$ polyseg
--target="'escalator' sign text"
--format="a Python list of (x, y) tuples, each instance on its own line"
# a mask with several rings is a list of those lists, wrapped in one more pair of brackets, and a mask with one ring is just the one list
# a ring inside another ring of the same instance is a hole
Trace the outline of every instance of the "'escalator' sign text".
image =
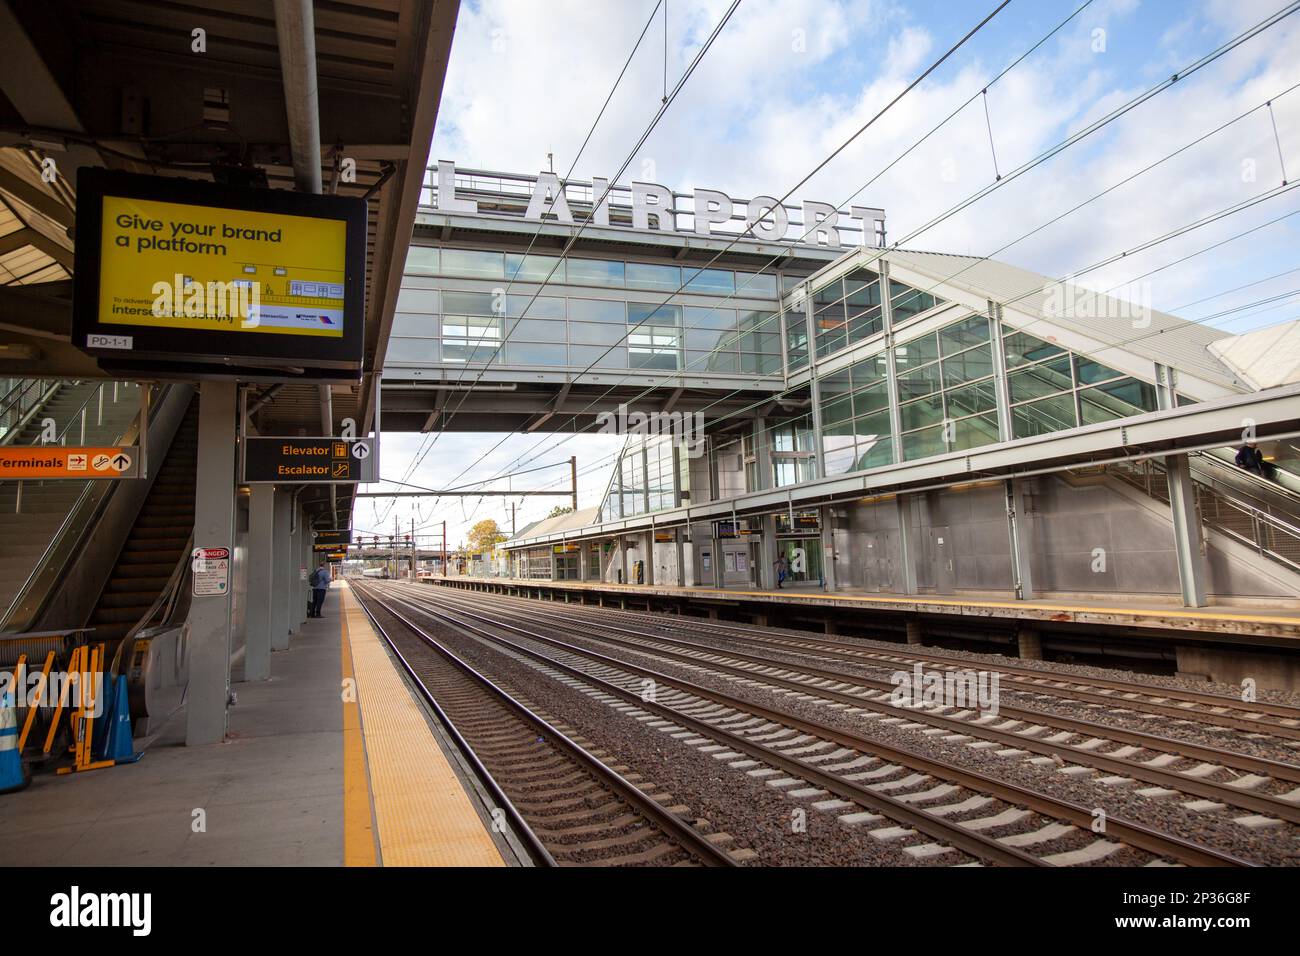
[(370, 439), (321, 438), (245, 438), (244, 482), (305, 483), (354, 483), (369, 479), (369, 475), (363, 473), (363, 464), (370, 456)]

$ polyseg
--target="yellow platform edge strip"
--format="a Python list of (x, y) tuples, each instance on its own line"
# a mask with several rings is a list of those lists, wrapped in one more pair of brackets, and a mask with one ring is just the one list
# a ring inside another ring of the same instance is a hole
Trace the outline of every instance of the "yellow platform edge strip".
[(457, 776), (432, 735), (422, 709), (346, 584), (340, 591), (345, 638), (356, 683), (361, 735), (369, 777), (380, 856), (385, 866), (502, 866), (506, 865)]
[(341, 614), (341, 656), (343, 687), (342, 693), (344, 765), (343, 781), (344, 801), (344, 865), (351, 867), (373, 867), (379, 864), (373, 821), (372, 799), (361, 724), (361, 717), (352, 662), (347, 614)]
[(758, 591), (663, 585), (648, 585), (646, 590), (626, 585), (517, 579), (467, 578), (447, 578), (452, 584), (459, 580), (502, 585), (557, 587), (567, 590), (602, 590), (612, 593), (632, 595), (660, 592), (707, 595), (721, 597), (780, 597), (789, 601), (811, 603), (822, 601), (865, 602), (896, 605), (960, 607), (1015, 610), (1030, 610), (1079, 614), (1124, 615), (1139, 617), (1163, 617), (1193, 620), (1208, 620), (1300, 626), (1300, 616), (1265, 616), (1219, 610), (1209, 611), (1181, 609), (1143, 608), (1103, 605), (1076, 605), (1030, 602), (1000, 602), (944, 598), (864, 595), (836, 593), (801, 594), (785, 591)]

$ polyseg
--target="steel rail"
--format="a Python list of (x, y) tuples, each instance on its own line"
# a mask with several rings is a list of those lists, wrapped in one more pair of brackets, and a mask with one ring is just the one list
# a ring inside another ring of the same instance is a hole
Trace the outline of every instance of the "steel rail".
[[(610, 643), (650, 656), (662, 656), (697, 666), (846, 704), (882, 714), (910, 713), (917, 719), (958, 733), (975, 734), (1009, 746), (1048, 756), (1058, 756), (1114, 774), (1124, 775), (1193, 795), (1224, 802), (1300, 824), (1300, 806), (1266, 795), (1245, 791), (1130, 760), (1108, 756), (1063, 743), (1054, 744), (916, 708), (900, 708), (847, 693), (670, 651), (641, 645), (621, 638), (582, 635), (579, 625), (568, 624), (563, 628), (594, 640)], [(1197, 754), (1183, 753), (1181, 742), (1130, 732), (1112, 733), (1109, 727), (1066, 718), (1059, 723), (1081, 725), (1079, 732), (1122, 739), (1152, 749), (1163, 749), (1186, 757), (1225, 763), (1235, 762), (1239, 755), (1213, 748), (1186, 745), (1188, 750), (1197, 750)], [(893, 684), (766, 658), (751, 658), (757, 665), (804, 673), (840, 683), (854, 683), (878, 690), (895, 691)], [(1250, 769), (1272, 776), (1294, 781), (1300, 780), (1300, 769), (1282, 763), (1240, 755), (1241, 762), (1253, 764)], [(719, 657), (746, 657), (676, 638), (663, 638), (592, 622), (591, 626), (603, 627), (623, 633), (631, 633), (650, 641), (688, 645)], [(1058, 720), (1052, 715), (1000, 706), (999, 713), (1010, 716), (1018, 712), (1022, 719), (1050, 724)]]
[(430, 708), (478, 779), (489, 792), (497, 807), (503, 811), (511, 828), (519, 839), (534, 866), (555, 867), (559, 865), (521, 814), (492, 774), (482, 762), (473, 748), (401, 651), (395, 640), (372, 612), (360, 590), (356, 589), (359, 604), (375, 629), (397, 660), (409, 681)]
[[(876, 739), (835, 728), (688, 681), (680, 677), (620, 660), (466, 610), (459, 613), (610, 668), (650, 678), (661, 684), (818, 737), (950, 781), (975, 792), (990, 794), (1008, 804), (1027, 807), (1041, 814), (1090, 831), (1094, 818), (1090, 809), (884, 743)], [(642, 700), (638, 694), (497, 635), (475, 628), (482, 636), (559, 669), (642, 708), (655, 711), (702, 734), (727, 741), (728, 745), (797, 775), (847, 799), (873, 807), (974, 855), (1027, 865), (1051, 865), (1028, 854), (974, 834), (933, 815), (861, 787), (668, 707)], [(1248, 861), (1112, 816), (1107, 818), (1107, 834), (1139, 849), (1194, 865), (1254, 866)], [(434, 618), (455, 620), (446, 613), (423, 608), (399, 597), (400, 602)]]
[[(1300, 708), (1266, 701), (1245, 702), (1228, 696), (1178, 688), (1155, 688), (1130, 681), (1052, 672), (999, 662), (987, 666), (1007, 676), (1049, 681), (1051, 691), (1102, 704), (1139, 706), (1152, 712), (1180, 718), (1195, 717), (1203, 722), (1300, 740), (1300, 727), (1293, 727), (1225, 714), (1217, 714), (1137, 700), (1131, 700), (1060, 685), (1088, 685), (1151, 697), (1162, 697), (1218, 707), (1300, 721)], [(645, 612), (605, 608), (608, 613), (644, 618), (650, 617), (668, 627), (690, 627), (725, 632), (782, 646), (790, 644), (841, 656), (845, 660), (864, 661), (892, 657), (944, 665), (969, 666), (975, 662), (967, 658), (913, 649), (916, 645), (899, 645), (899, 651), (873, 647), (787, 628), (762, 628), (735, 622), (720, 622), (691, 618), (689, 625), (677, 624), (673, 617)], [(1050, 688), (1034, 685), (1042, 691)]]
[(536, 725), (551, 744), (556, 744), (595, 777), (624, 800), (633, 809), (662, 830), (667, 838), (676, 842), (683, 850), (696, 856), (707, 865), (737, 866), (730, 855), (712, 843), (687, 823), (668, 811), (637, 786), (617, 772), (457, 655), (436, 638), (403, 615), (375, 593), (373, 585), (363, 588), (367, 597), (399, 620), (427, 645), (525, 721)]

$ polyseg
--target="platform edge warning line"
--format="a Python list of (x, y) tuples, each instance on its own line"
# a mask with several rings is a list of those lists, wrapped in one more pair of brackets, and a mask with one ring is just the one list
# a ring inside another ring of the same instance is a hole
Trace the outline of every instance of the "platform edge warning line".
[(351, 867), (372, 867), (380, 865), (372, 803), (372, 798), (351, 649), (350, 632), (347, 613), (340, 613), (342, 680), (352, 682), (351, 701), (343, 695), (344, 767), (343, 780), (344, 802), (344, 865)]
[(383, 866), (506, 866), (499, 849), (429, 728), (425, 712), (345, 583), (341, 589), (342, 614), (347, 620), (366, 758), (372, 786), (375, 825)]

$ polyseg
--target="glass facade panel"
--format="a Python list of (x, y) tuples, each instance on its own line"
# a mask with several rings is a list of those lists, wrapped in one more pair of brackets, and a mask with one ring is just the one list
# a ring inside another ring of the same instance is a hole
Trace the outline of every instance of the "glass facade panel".
[(570, 298), (568, 302), (569, 320), (587, 322), (603, 322), (625, 324), (627, 320), (627, 310), (626, 303), (619, 301)]
[(1079, 395), (1083, 424), (1091, 424), (1146, 413), (1157, 409), (1155, 386), (1130, 378), (1125, 378), (1104, 385), (1079, 390)]
[(938, 332), (939, 342), (942, 354), (946, 357), (967, 348), (987, 342), (989, 338), (989, 322), (985, 316), (975, 315), (944, 327)]
[(626, 287), (676, 292), (682, 287), (681, 269), (676, 266), (665, 266), (628, 262), (626, 266)]
[(564, 344), (536, 344), (528, 342), (517, 342), (512, 338), (507, 344), (507, 361), (511, 364), (561, 366), (566, 365), (566, 348)]
[(737, 271), (735, 275), (735, 285), (737, 295), (743, 297), (777, 298), (777, 276), (770, 273), (750, 273)]
[(402, 288), (399, 292), (396, 308), (398, 312), (405, 312), (435, 314), (439, 312), (439, 292), (432, 290)]
[(942, 395), (936, 394), (927, 398), (905, 404), (900, 407), (900, 418), (901, 428), (906, 431), (942, 422), (944, 415)]
[(509, 253), (505, 254), (505, 277), (511, 281), (526, 281), (558, 283), (565, 283), (565, 262), (557, 257), (537, 255), (527, 255)]
[(568, 259), (566, 263), (567, 269), (567, 281), (571, 284), (623, 287), (625, 281), (625, 263), (621, 261), (606, 260)]
[(685, 326), (692, 329), (736, 329), (737, 313), (734, 309), (695, 307), (688, 306), (683, 309)]
[(569, 342), (576, 344), (597, 344), (612, 345), (621, 342), (626, 332), (625, 325), (582, 323), (570, 322), (568, 326)]
[(1063, 348), (1022, 332), (1015, 331), (1003, 325), (1003, 342), (1007, 368), (1013, 368), (1065, 354)]
[(595, 346), (569, 344), (569, 365), (581, 368), (593, 367), (598, 368), (628, 368), (627, 348), (621, 346), (611, 347), (599, 345)]
[(891, 299), (891, 308), (894, 324), (897, 326), (934, 307), (943, 301), (930, 294), (913, 288), (903, 283), (891, 279), (889, 283)]
[(976, 413), (996, 410), (996, 391), (994, 378), (979, 382), (947, 390), (945, 394), (949, 416), (953, 418)]
[(505, 279), (504, 253), (499, 252), (491, 252), (476, 250), (441, 249), (442, 271), (447, 275), (478, 278)]
[(1122, 377), (1123, 373), (1103, 365), (1087, 357), (1075, 354), (1075, 361), (1076, 378), (1079, 385), (1092, 385), (1113, 379)]
[(682, 310), (680, 306), (671, 305), (629, 302), (627, 306), (627, 321), (629, 325), (650, 324), (658, 326), (682, 326)]
[(951, 387), (992, 375), (993, 371), (992, 349), (987, 346), (974, 348), (944, 359), (942, 363), (945, 387)]
[(489, 316), (493, 315), (498, 304), (492, 294), (488, 293), (444, 291), (442, 297), (444, 311), (448, 313), (457, 313), (466, 315)]
[(1077, 426), (1077, 416), (1075, 410), (1075, 400), (1073, 392), (1068, 392), (1030, 403), (1012, 408), (1012, 425), (1014, 437), (1021, 438), (1048, 433)]
[(983, 414), (952, 422), (953, 440), (951, 450), (964, 450), (996, 442), (999, 437), (997, 414)]
[(685, 291), (709, 294), (730, 294), (735, 292), (735, 277), (731, 271), (714, 269), (697, 269), (683, 268), (683, 275), (685, 282)]
[(528, 319), (514, 321), (513, 329), (509, 336), (509, 341), (512, 345), (516, 341), (555, 342), (564, 343), (566, 339), (566, 323), (559, 321), (548, 321)]
[(944, 440), (942, 424), (903, 435), (902, 440), (904, 460), (914, 460), (944, 454), (947, 450)]
[(408, 250), (406, 265), (406, 272), (433, 274), (439, 273), (441, 268), (440, 259), (440, 249), (433, 247), (411, 245)]
[(940, 367), (937, 362), (923, 367), (899, 372), (897, 376), (899, 397), (899, 401), (903, 402), (924, 396), (941, 389), (940, 374)]
[(915, 338), (896, 346), (894, 351), (896, 365), (900, 370), (926, 364), (938, 358), (939, 354), (937, 339), (934, 334), (931, 334)]
[(394, 316), (394, 320), (391, 333), (394, 338), (405, 336), (437, 336), (439, 332), (439, 318), (434, 315), (398, 312)]
[(507, 316), (524, 317), (532, 319), (564, 319), (566, 315), (566, 300), (558, 297), (521, 295), (508, 295), (506, 301)]
[(1069, 356), (1036, 365), (1008, 374), (1010, 398), (1013, 403), (1036, 398), (1071, 388), (1073, 384), (1071, 376)]

